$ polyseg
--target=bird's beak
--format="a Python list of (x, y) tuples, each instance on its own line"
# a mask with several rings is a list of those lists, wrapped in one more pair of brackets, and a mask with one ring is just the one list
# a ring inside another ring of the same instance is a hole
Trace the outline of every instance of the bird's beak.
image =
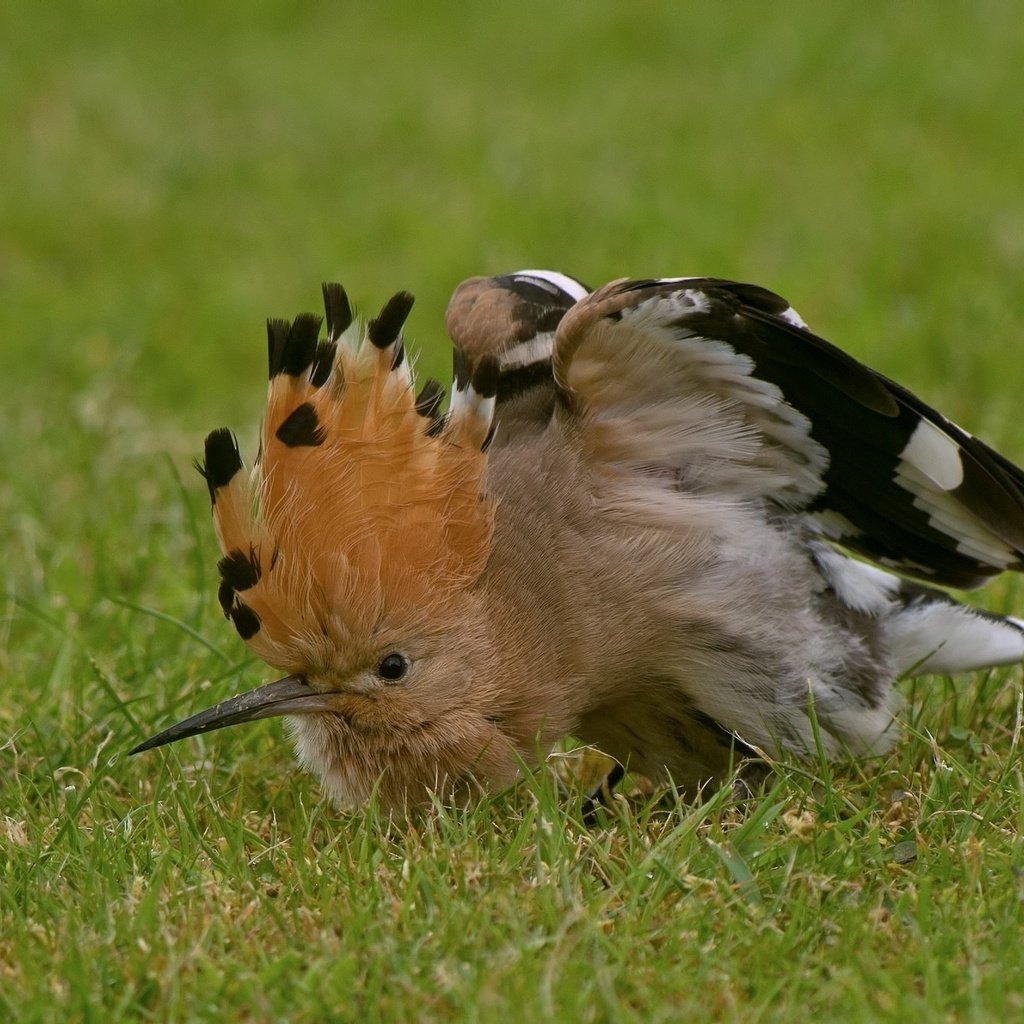
[(190, 717), (164, 730), (134, 747), (129, 753), (134, 755), (181, 739), (238, 724), (271, 717), (331, 710), (330, 699), (333, 694), (322, 694), (311, 688), (303, 676), (293, 675), (235, 696)]

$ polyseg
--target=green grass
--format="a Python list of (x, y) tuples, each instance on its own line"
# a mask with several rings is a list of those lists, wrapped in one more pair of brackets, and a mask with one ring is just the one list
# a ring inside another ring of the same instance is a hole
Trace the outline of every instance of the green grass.
[[(596, 283), (621, 275), (709, 273), (756, 281), (783, 292), (819, 330), (1022, 461), (1024, 198), (1024, 23), (1017, 4), (450, 5), (97, 3), (5, 9), (0, 93), (0, 343), (10, 393), (0, 409), (0, 534), (5, 589), (0, 639), (0, 1012), (8, 1020), (835, 1020), (1012, 1020), (1024, 1011), (1024, 785), (1020, 765), (1020, 669), (907, 687), (909, 736), (890, 757), (857, 766), (782, 765), (770, 792), (746, 804), (650, 805), (633, 796), (592, 829), (545, 776), (465, 812), (440, 811), (417, 827), (389, 825), (372, 812), (340, 816), (293, 767), (280, 723), (264, 723), (130, 761), (124, 751), (155, 726), (267, 677), (218, 614), (213, 587), (215, 552), (204, 489), (189, 464), (208, 428), (230, 423), (251, 449), (263, 386), (262, 318), (316, 306), (321, 279), (340, 278), (367, 310), (401, 287), (419, 296), (410, 326), (424, 373), (446, 373), (442, 312), (453, 285), (472, 274), (551, 265)], [(1000, 582), (982, 598), (990, 608), (1022, 610), (1021, 589)]]

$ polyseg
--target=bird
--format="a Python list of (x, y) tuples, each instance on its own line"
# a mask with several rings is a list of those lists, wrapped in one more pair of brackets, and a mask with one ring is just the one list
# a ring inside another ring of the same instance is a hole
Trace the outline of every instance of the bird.
[(504, 789), (570, 736), (614, 758), (612, 784), (627, 770), (699, 795), (725, 783), (737, 763), (781, 756), (859, 758), (889, 751), (899, 735), (899, 678), (1016, 663), (1024, 657), (1024, 621), (967, 606), (950, 593), (1024, 567), (1024, 471), (895, 383), (812, 332), (787, 301), (763, 287), (711, 277), (620, 279), (595, 289), (560, 271), (525, 270), (465, 280), (454, 292), (445, 317), (455, 368), (450, 401), (434, 379), (417, 391), (404, 333), (414, 297), (399, 291), (363, 324), (340, 284), (324, 284), (325, 319), (309, 313), (267, 323), (269, 383), (257, 457), (249, 474), (228, 428), (208, 434), (202, 463), (220, 549), (218, 602), (247, 648), (284, 676), (189, 717), (134, 747), (132, 754), (230, 725), (285, 715), (298, 759), (340, 808), (357, 808), (372, 798), (396, 813)]

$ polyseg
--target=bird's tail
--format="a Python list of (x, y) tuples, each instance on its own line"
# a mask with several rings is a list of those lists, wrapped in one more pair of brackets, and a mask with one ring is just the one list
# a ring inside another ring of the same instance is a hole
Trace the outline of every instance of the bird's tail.
[(962, 604), (946, 592), (922, 586), (823, 546), (815, 555), (819, 569), (840, 602), (852, 610), (879, 620), (880, 631), (899, 675), (952, 674), (1024, 661), (1024, 620), (994, 614)]
[(936, 674), (947, 675), (1000, 665), (1011, 664), (1024, 660), (1024, 621), (987, 612), (962, 604), (943, 592), (903, 583), (900, 592), (901, 605), (887, 617), (885, 629), (890, 648), (896, 657), (897, 670), (902, 675)]

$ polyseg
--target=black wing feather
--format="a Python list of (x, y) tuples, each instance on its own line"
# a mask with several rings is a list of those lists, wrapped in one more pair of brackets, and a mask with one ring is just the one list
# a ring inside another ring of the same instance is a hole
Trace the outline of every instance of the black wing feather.
[[(764, 288), (712, 278), (633, 281), (619, 287), (637, 294), (637, 304), (684, 289), (700, 293), (706, 300), (682, 316), (677, 325), (695, 336), (722, 342), (754, 362), (754, 375), (778, 386), (787, 402), (810, 420), (810, 436), (826, 449), (830, 459), (823, 475), (824, 487), (805, 510), (825, 521), (848, 522), (853, 528), (828, 534), (847, 547), (908, 574), (949, 586), (972, 587), (1008, 568), (1020, 569), (1024, 560), (1024, 472), (988, 446), (969, 435), (907, 390), (798, 324), (787, 301)], [(960, 483), (940, 496), (949, 514), (942, 521), (922, 505), (929, 499), (896, 482), (901, 458), (923, 419), (934, 426), (955, 448), (963, 474)], [(997, 540), (981, 552), (972, 543), (972, 529)]]

